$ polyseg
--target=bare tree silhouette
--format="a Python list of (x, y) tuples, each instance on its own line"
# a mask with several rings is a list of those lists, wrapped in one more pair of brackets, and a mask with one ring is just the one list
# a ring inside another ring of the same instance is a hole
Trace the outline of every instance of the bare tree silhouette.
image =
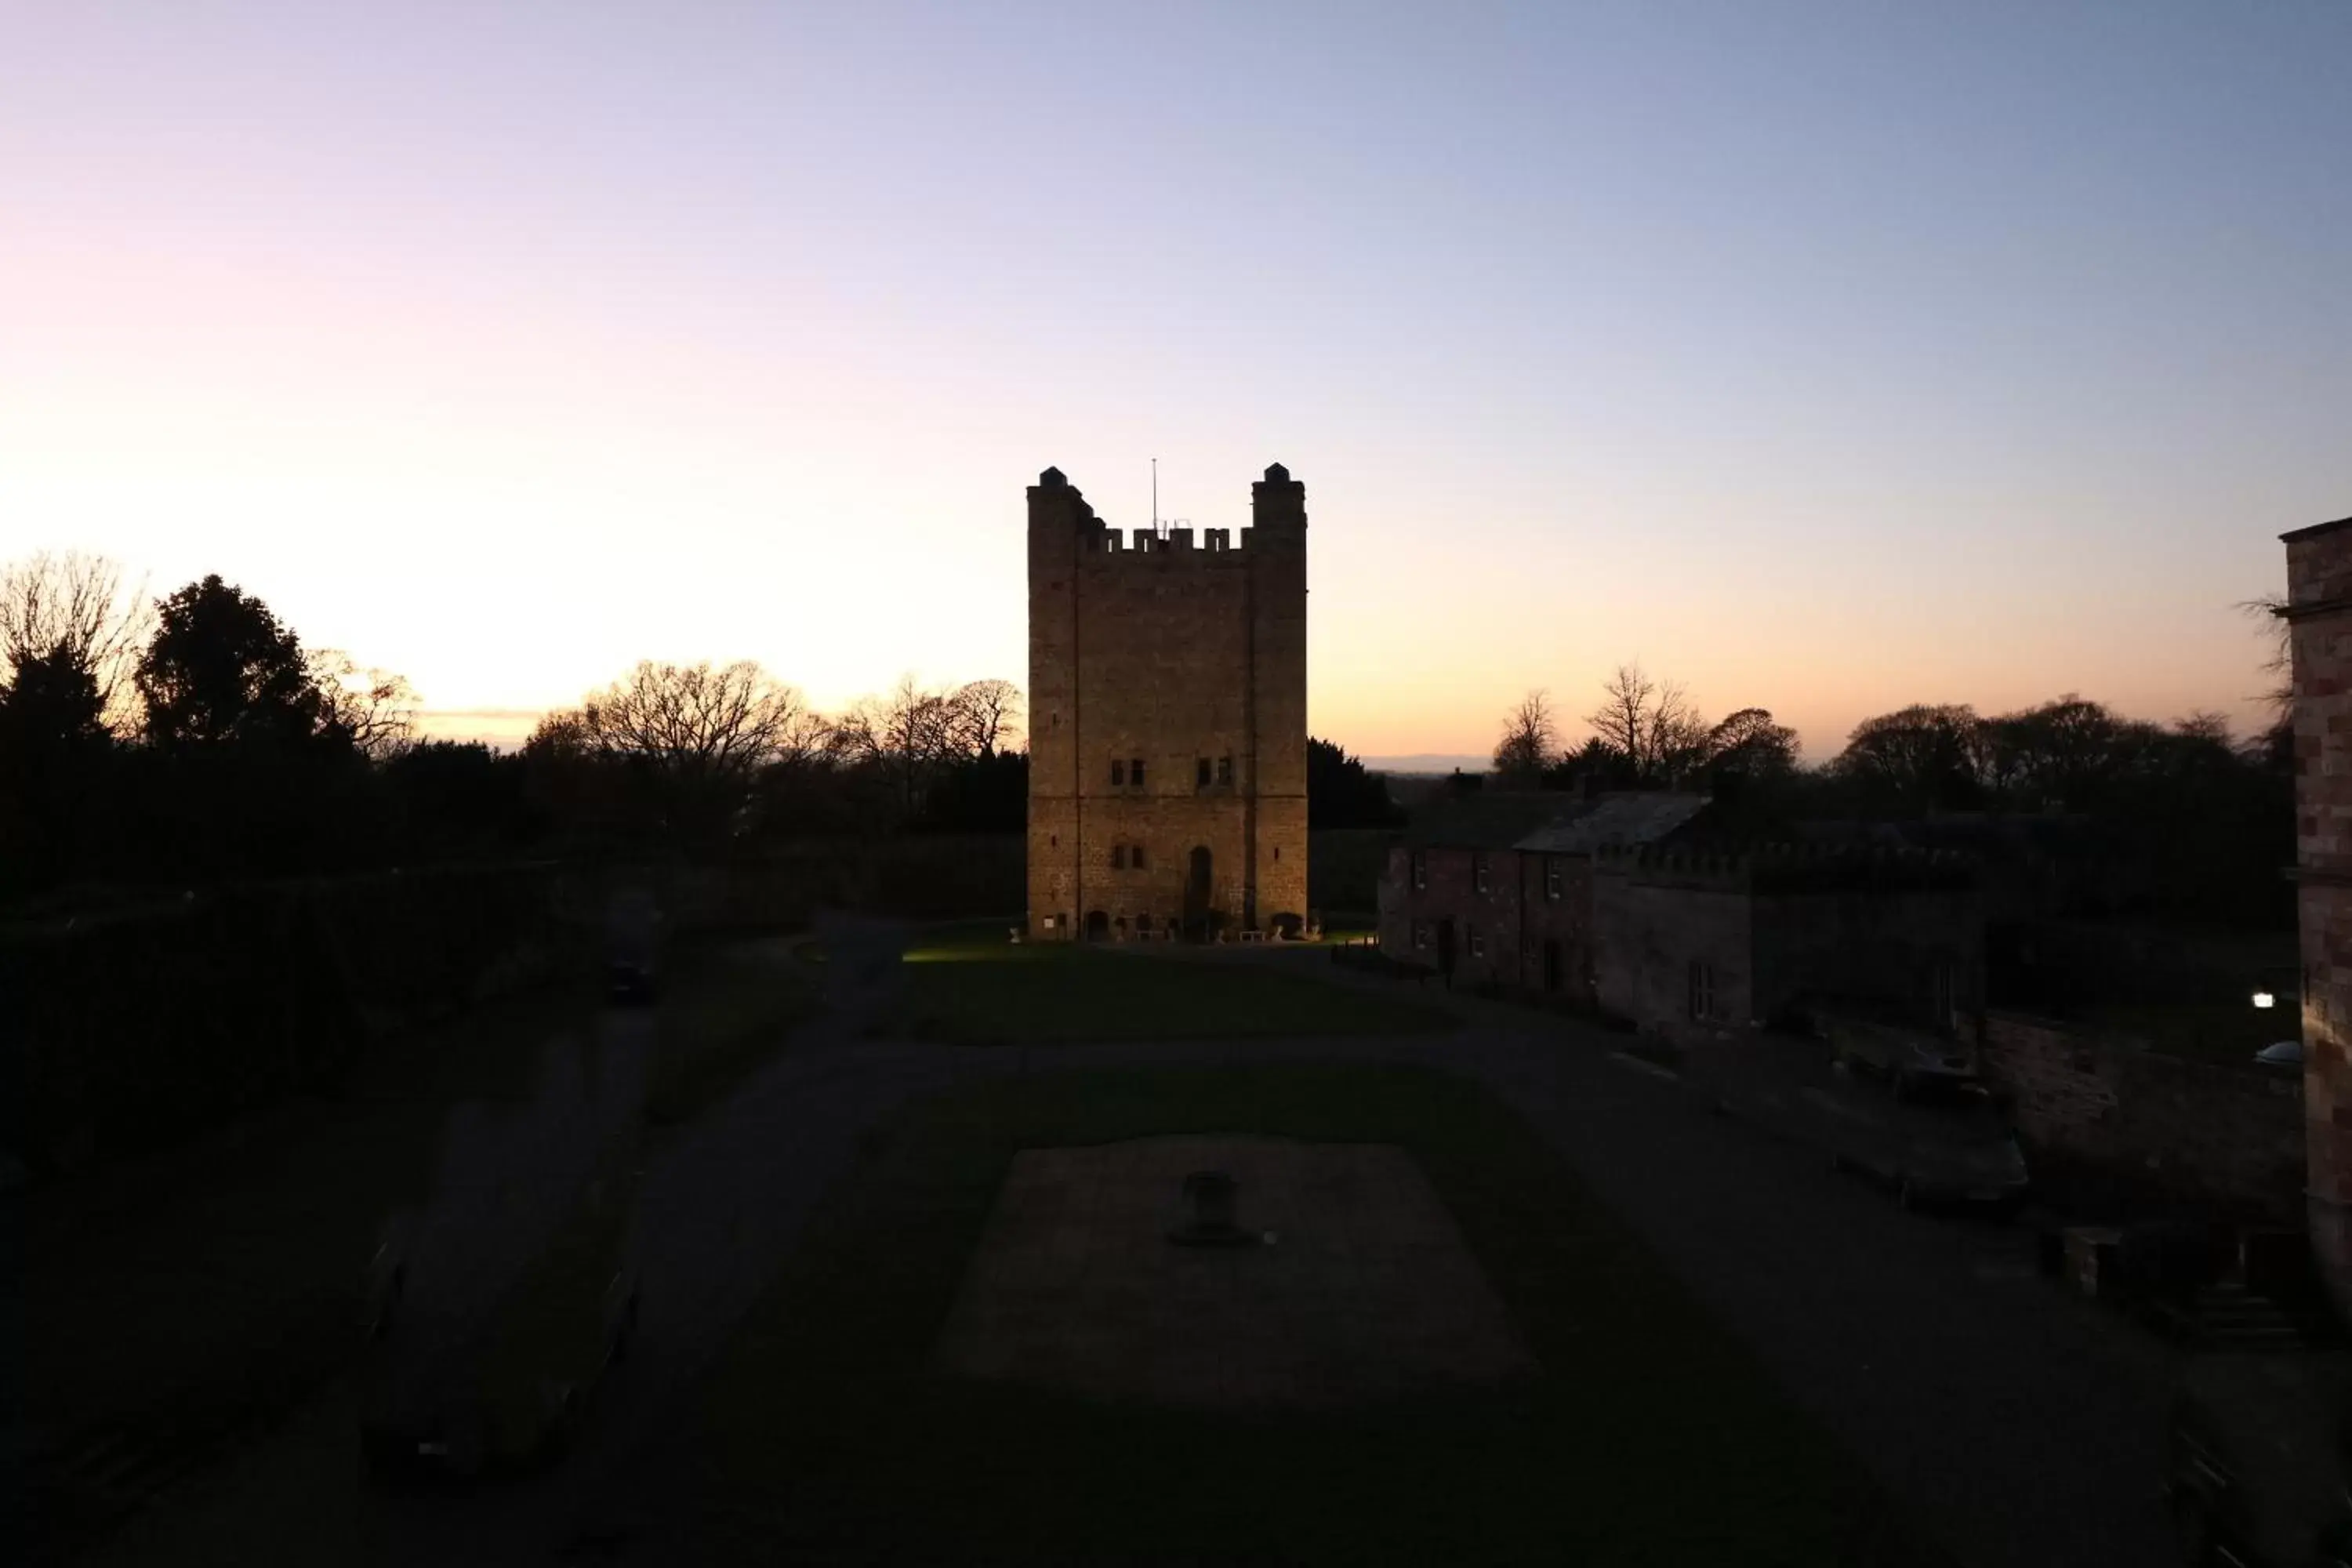
[(1598, 739), (1624, 759), (1631, 775), (1644, 784), (1667, 782), (1677, 772), (1705, 760), (1709, 731), (1678, 683), (1653, 681), (1637, 663), (1622, 665), (1603, 686), (1604, 702), (1585, 719)]
[(948, 699), (959, 743), (970, 752), (987, 759), (1010, 747), (1019, 737), (1023, 699), (1019, 689), (1013, 682), (997, 677), (969, 682), (957, 689)]
[(1506, 717), (1504, 731), (1494, 751), (1493, 766), (1499, 779), (1511, 785), (1532, 786), (1554, 760), (1558, 749), (1557, 724), (1545, 689), (1530, 689)]
[(142, 650), (156, 626), (154, 605), (145, 595), (145, 581), (127, 584), (122, 567), (106, 557), (69, 552), (61, 555), (41, 552), (0, 567), (0, 661), (14, 668), (42, 660), (53, 674), (68, 669), (86, 679), (97, 697), (105, 723), (119, 734), (136, 731), (138, 721), (138, 695), (134, 679)]
[(671, 776), (700, 782), (737, 782), (775, 758), (782, 746), (803, 738), (806, 704), (797, 689), (771, 679), (757, 663), (746, 660), (718, 667), (707, 661), (688, 666), (642, 660), (627, 676), (587, 698), (577, 716), (581, 737), (590, 749), (609, 755), (639, 760)]
[(395, 673), (377, 668), (361, 668), (347, 652), (338, 649), (318, 649), (306, 654), (306, 666), (320, 694), (324, 722), (346, 733), (355, 749), (373, 762), (385, 762), (408, 747), (415, 739), (418, 696), (406, 679)]

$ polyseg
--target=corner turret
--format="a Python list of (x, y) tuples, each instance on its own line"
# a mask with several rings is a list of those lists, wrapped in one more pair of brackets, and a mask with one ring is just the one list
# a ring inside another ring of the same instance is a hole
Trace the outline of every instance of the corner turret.
[(1265, 468), (1264, 479), (1252, 484), (1253, 524), (1257, 527), (1292, 527), (1303, 530), (1307, 526), (1304, 483), (1293, 479), (1286, 467), (1277, 462)]

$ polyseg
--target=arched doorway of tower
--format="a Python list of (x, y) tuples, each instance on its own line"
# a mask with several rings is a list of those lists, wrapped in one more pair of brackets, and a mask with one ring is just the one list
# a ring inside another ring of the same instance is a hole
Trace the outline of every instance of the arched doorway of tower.
[(1210, 849), (1204, 846), (1196, 846), (1190, 851), (1183, 899), (1183, 928), (1188, 938), (1195, 941), (1206, 939), (1209, 935), (1213, 860)]

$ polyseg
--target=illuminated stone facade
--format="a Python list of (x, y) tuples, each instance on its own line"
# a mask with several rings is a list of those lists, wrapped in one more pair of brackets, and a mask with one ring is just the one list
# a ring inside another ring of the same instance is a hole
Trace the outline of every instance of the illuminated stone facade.
[(2352, 1316), (2352, 1057), (2347, 1054), (2352, 1037), (2352, 517), (2287, 533), (2288, 617), (2292, 633), (2302, 984), (2307, 1188), (2313, 1241), (2340, 1308)]
[(1121, 531), (1107, 527), (1058, 469), (1048, 468), (1028, 491), (1030, 774), (1027, 852), (1028, 931), (1033, 940), (1229, 933), (1291, 926), (1307, 915), (1306, 647), (1307, 527), (1303, 486), (1277, 464), (1253, 486), (1252, 528)]

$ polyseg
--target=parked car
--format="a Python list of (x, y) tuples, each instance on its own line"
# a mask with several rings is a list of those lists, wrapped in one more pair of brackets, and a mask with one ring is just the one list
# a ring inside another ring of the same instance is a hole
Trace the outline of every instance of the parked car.
[(605, 1371), (625, 1352), (638, 1313), (635, 1174), (624, 1152), (604, 1160), (544, 1240), (487, 1304), (477, 1306), (463, 1289), (436, 1290), (433, 1259), (415, 1250), (429, 1246), (430, 1232), (415, 1219), (391, 1229), (370, 1266), (370, 1306), (363, 1318), (371, 1338), (362, 1370), (361, 1436), (369, 1463), (383, 1469), (425, 1468), (470, 1477), (559, 1454), (576, 1436)]
[(2011, 1125), (1989, 1093), (1974, 1083), (1959, 1082), (1918, 1090), (1899, 1103), (1879, 1096), (1836, 1096), (1823, 1102), (1832, 1113), (1827, 1132), (1834, 1169), (1861, 1171), (1888, 1184), (1906, 1208), (1964, 1204), (2007, 1215), (2021, 1206), (2030, 1191), (2030, 1171)]
[(2352, 1568), (2352, 1456), (2347, 1449), (2347, 1416), (2352, 1416), (2352, 1353), (2243, 1352), (2200, 1356), (2189, 1363), (2173, 1405), (2168, 1443), (2168, 1489), (2181, 1561), (2194, 1568)]
[(2254, 1061), (2264, 1066), (2289, 1068), (2299, 1068), (2304, 1065), (2305, 1056), (2303, 1045), (2300, 1038), (2275, 1042), (2264, 1047), (2255, 1053)]
[(1860, 1068), (1885, 1080), (1899, 1099), (1922, 1087), (1973, 1083), (1977, 1077), (1975, 1063), (1967, 1048), (1957, 1041), (1924, 1028), (1864, 1018), (1833, 1015), (1823, 1017), (1821, 1025), (1837, 1061), (1849, 1068)]

